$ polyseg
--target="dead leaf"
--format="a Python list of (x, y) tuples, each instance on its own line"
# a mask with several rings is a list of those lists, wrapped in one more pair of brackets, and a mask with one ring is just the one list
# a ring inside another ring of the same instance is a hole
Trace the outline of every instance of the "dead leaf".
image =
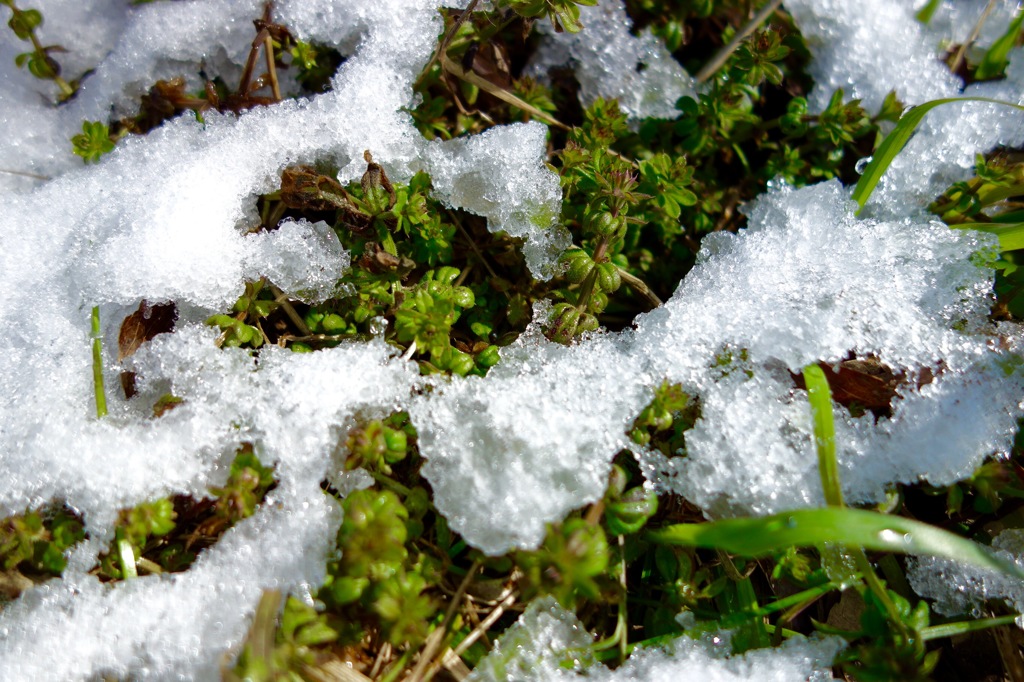
[[(118, 339), (118, 363), (132, 355), (147, 341), (159, 334), (173, 331), (177, 315), (177, 310), (174, 302), (151, 305), (143, 299), (137, 311), (126, 317), (121, 326)], [(126, 398), (132, 398), (136, 393), (134, 372), (123, 371), (120, 376), (121, 384)]]
[(482, 78), (503, 89), (510, 89), (512, 82), (510, 62), (506, 48), (500, 44), (493, 41), (488, 43), (471, 45), (463, 59), (463, 66), (468, 71), (472, 71)]
[[(929, 367), (922, 370), (915, 380), (911, 380), (905, 373), (895, 371), (877, 359), (871, 356), (864, 358), (851, 357), (839, 363), (837, 367), (824, 362), (818, 363), (824, 372), (835, 402), (848, 408), (870, 411), (876, 416), (892, 416), (892, 401), (903, 387), (919, 388), (933, 381), (934, 373)], [(805, 389), (802, 374), (793, 374), (797, 387)]]

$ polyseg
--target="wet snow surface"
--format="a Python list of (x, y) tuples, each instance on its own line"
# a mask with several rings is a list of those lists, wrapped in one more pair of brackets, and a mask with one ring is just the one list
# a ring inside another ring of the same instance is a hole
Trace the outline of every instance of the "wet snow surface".
[[(245, 236), (255, 197), (278, 186), (280, 170), (293, 163), (333, 160), (343, 183), (359, 177), (366, 148), (396, 182), (426, 169), (443, 201), (487, 217), (490, 228), (525, 237), (524, 256), (536, 278), (549, 278), (569, 236), (557, 225), (559, 181), (544, 165), (546, 131), (538, 124), (508, 126), (444, 144), (421, 139), (403, 108), (413, 105), (412, 82), (428, 59), (442, 25), (434, 0), (279, 0), (274, 12), (298, 37), (329, 43), (348, 56), (328, 93), (234, 116), (182, 117), (142, 138), (126, 139), (98, 165), (84, 169), (67, 142), (83, 121), (126, 112), (151, 82), (178, 75), (238, 77), (263, 2), (244, 0), (158, 2), (128, 9), (122, 2), (36, 0), (44, 16), (43, 42), (60, 42), (71, 51), (60, 58), (71, 76), (90, 70), (76, 99), (58, 110), (45, 103), (51, 91), (12, 64), (20, 45), (0, 31), (0, 156), (4, 168), (53, 176), (51, 181), (0, 173), (0, 276), (5, 294), (0, 343), (0, 514), (9, 515), (58, 499), (83, 512), (91, 539), (74, 550), (63, 578), (32, 590), (0, 614), (0, 676), (14, 680), (74, 680), (109, 674), (147, 679), (216, 678), (222, 654), (239, 645), (262, 588), (310, 591), (319, 586), (341, 512), (318, 488), (342, 469), (342, 441), (355, 416), (410, 410), (439, 509), (470, 544), (492, 554), (538, 546), (547, 523), (601, 497), (613, 455), (627, 445), (625, 430), (664, 379), (679, 383), (702, 400), (703, 416), (688, 437), (689, 457), (672, 461), (638, 451), (653, 486), (678, 492), (714, 517), (765, 513), (823, 503), (813, 450), (809, 406), (790, 375), (809, 362), (872, 356), (909, 377), (933, 377), (901, 392), (890, 419), (856, 418), (837, 407), (837, 438), (843, 484), (849, 501), (878, 501), (892, 482), (951, 483), (970, 475), (984, 457), (1008, 452), (1021, 409), (1020, 330), (987, 323), (994, 240), (944, 228), (920, 209), (942, 188), (968, 174), (976, 151), (1024, 141), (1020, 113), (978, 104), (936, 110), (884, 180), (864, 219), (855, 218), (847, 190), (833, 182), (796, 190), (776, 186), (749, 208), (749, 229), (707, 239), (698, 264), (667, 303), (623, 334), (598, 334), (568, 348), (548, 343), (534, 328), (509, 348), (486, 379), (427, 380), (380, 340), (303, 355), (266, 347), (256, 360), (242, 350), (218, 350), (203, 319), (233, 304), (247, 281), (266, 275), (295, 296), (312, 301), (329, 297), (350, 259), (324, 224), (291, 223), (271, 234)], [(786, 2), (812, 47), (819, 106), (838, 85), (873, 107), (893, 87), (906, 104), (958, 94), (960, 84), (931, 59), (983, 3), (946, 3), (928, 29), (917, 25), (906, 2), (872, 0), (871, 10), (832, 0)], [(103, 586), (86, 572), (109, 541), (118, 509), (169, 494), (199, 494), (225, 480), (232, 452), (249, 441), (263, 462), (275, 465), (280, 483), (257, 514), (234, 527), (186, 573)], [(577, 71), (583, 97), (627, 96), (632, 116), (672, 116), (673, 101), (693, 85), (650, 35), (630, 36), (619, 3), (608, 1), (583, 15), (594, 33), (549, 38), (548, 63), (570, 63)], [(781, 649), (728, 658), (719, 643), (686, 640), (639, 654), (616, 672), (591, 668), (597, 679), (817, 679), (827, 676), (835, 641), (791, 641)], [(88, 317), (92, 305), (101, 306), (108, 385), (116, 385), (116, 325), (143, 300), (176, 302), (181, 313), (176, 332), (151, 341), (125, 365), (137, 373), (140, 397), (126, 402), (111, 392), (110, 418), (94, 419)], [(548, 603), (524, 614), (511, 664), (498, 648), (477, 679), (524, 679), (505, 664), (573, 678), (538, 641), (578, 647), (590, 635)], [(1020, 100), (1024, 62), (1016, 52), (1006, 81), (973, 86), (965, 93)], [(150, 417), (149, 405), (170, 389), (184, 404), (158, 420)]]

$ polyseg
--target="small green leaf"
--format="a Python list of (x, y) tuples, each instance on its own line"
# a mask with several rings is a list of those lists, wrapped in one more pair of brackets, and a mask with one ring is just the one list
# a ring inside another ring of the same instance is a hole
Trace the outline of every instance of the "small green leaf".
[(915, 17), (918, 21), (926, 25), (930, 22), (934, 14), (942, 4), (942, 0), (929, 0), (917, 13)]
[(19, 10), (15, 9), (8, 23), (8, 25), (19, 39), (24, 40), (30, 40), (32, 33), (36, 27), (42, 24), (42, 16), (40, 12), (34, 9), (24, 10)]
[(1017, 43), (1024, 25), (1024, 11), (1018, 10), (1017, 15), (1010, 24), (1006, 32), (995, 41), (984, 55), (975, 72), (975, 79), (980, 80), (985, 80), (997, 78), (1003, 74), (1009, 62), (1008, 56), (1010, 51)]
[(81, 133), (72, 137), (73, 151), (76, 155), (81, 156), (86, 163), (97, 162), (100, 157), (114, 149), (114, 142), (110, 140), (108, 127), (101, 122), (83, 121)]

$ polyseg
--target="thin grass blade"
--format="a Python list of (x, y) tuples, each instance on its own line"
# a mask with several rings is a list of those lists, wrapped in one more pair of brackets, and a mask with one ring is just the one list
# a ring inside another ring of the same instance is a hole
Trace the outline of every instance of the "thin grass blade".
[(935, 12), (942, 5), (942, 0), (929, 0), (917, 13), (915, 17), (918, 21), (926, 25), (930, 22)]
[(920, 635), (925, 641), (967, 634), (995, 627), (1008, 626), (1014, 625), (1020, 614), (1013, 614), (1004, 616), (982, 619), (949, 623), (928, 627), (920, 631)]
[(830, 507), (821, 509), (802, 509), (766, 517), (729, 519), (705, 523), (675, 525), (647, 534), (652, 541), (667, 544), (718, 549), (734, 554), (751, 557), (763, 556), (792, 547), (810, 547), (830, 543), (866, 549), (945, 558), (1024, 579), (1024, 570), (994, 555), (981, 545), (936, 527), (906, 518), (857, 509)]
[(831, 506), (844, 506), (836, 456), (834, 418), (832, 406), (831, 391), (823, 370), (817, 365), (809, 365), (802, 370), (811, 407), (820, 475), (826, 503)]
[(1008, 106), (1024, 111), (1024, 106), (1005, 101), (979, 97), (937, 99), (914, 107), (905, 112), (895, 127), (881, 142), (860, 178), (851, 196), (858, 204), (858, 214), (863, 208), (878, 183), (895, 158), (904, 147), (928, 112), (935, 108), (946, 104), (976, 101)]
[(998, 77), (1003, 73), (1009, 61), (1008, 55), (1010, 51), (1016, 44), (1024, 24), (1024, 11), (1018, 10), (1018, 14), (1011, 22), (1006, 32), (990, 46), (975, 71), (975, 80), (985, 80)]
[(94, 306), (91, 312), (91, 326), (93, 373), (95, 402), (97, 417), (102, 418), (107, 415), (107, 407), (105, 393), (102, 362), (101, 331), (99, 315), (99, 308)]

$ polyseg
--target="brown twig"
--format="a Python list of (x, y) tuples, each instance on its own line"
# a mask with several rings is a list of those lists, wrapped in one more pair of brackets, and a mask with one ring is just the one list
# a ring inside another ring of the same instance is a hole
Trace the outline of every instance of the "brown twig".
[(481, 77), (472, 71), (467, 71), (443, 54), (439, 56), (443, 70), (461, 79), (503, 101), (527, 112), (548, 124), (567, 131), (571, 128), (551, 116), (535, 107), (511, 92), (500, 87)]
[(517, 593), (513, 592), (500, 602), (485, 619), (481, 621), (479, 625), (466, 636), (453, 651), (453, 655), (459, 657), (489, 629), (504, 613), (516, 601)]
[(271, 90), (275, 101), (281, 101), (281, 95), (274, 56), (272, 39), (268, 31), (263, 44), (266, 63), (267, 74), (269, 78)]
[(5, 169), (0, 169), (0, 173), (4, 173), (14, 175), (27, 177), (40, 180), (47, 181), (52, 179), (52, 177), (28, 172)]
[(989, 1), (967, 38), (960, 46), (949, 68), (951, 72), (955, 74), (960, 67), (965, 57), (966, 51), (977, 39), (985, 22), (997, 4), (997, 0), (989, 0)]
[(628, 285), (639, 295), (650, 303), (653, 308), (657, 308), (663, 305), (661, 299), (639, 278), (633, 275), (623, 268), (618, 267), (620, 278)]
[(428, 682), (443, 664), (443, 659), (432, 661), (442, 642), (454, 617), (460, 603), (470, 583), (482, 564), (481, 560), (477, 559), (467, 572), (455, 593), (452, 597), (442, 622), (429, 636), (415, 668), (408, 678), (408, 682)]
[(420, 78), (427, 74), (432, 67), (438, 60), (440, 55), (446, 54), (451, 41), (462, 25), (475, 9), (480, 0), (472, 0), (455, 21), (452, 26), (446, 33), (438, 47), (432, 55), (430, 60), (422, 71)]
[(291, 320), (304, 336), (312, 336), (312, 332), (301, 317), (291, 305), (286, 294), (274, 285), (268, 282), (272, 292), (275, 297), (275, 302), (279, 303), (282, 308)]

